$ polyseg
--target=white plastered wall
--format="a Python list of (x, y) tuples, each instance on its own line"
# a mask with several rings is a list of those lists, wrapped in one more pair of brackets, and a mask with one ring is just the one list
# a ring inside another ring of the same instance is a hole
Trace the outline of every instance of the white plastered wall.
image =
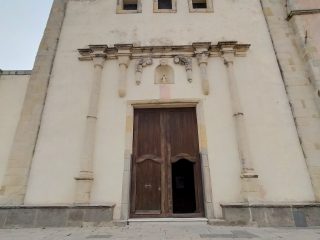
[(6, 173), (6, 169), (10, 153), (11, 148), (15, 133), (18, 122), (20, 118), (21, 111), (23, 104), (27, 87), (29, 81), (30, 75), (2, 75), (0, 78), (0, 186), (2, 186), (4, 177)]
[[(235, 70), (241, 99), (245, 114), (252, 160), (258, 174), (261, 187), (261, 196), (264, 202), (305, 201), (312, 201), (314, 197), (284, 88), (264, 18), (258, 0), (227, 1), (221, 0), (214, 0), (214, 13), (189, 13), (187, 1), (178, 0), (178, 13), (152, 13), (152, 1), (143, 0), (141, 14), (115, 14), (116, 1), (95, 0), (97, 1), (70, 1), (61, 35), (50, 84), (37, 146), (33, 161), (26, 199), (26, 204), (73, 204), (75, 185), (74, 177), (79, 173), (80, 157), (84, 134), (91, 82), (93, 77), (93, 66), (91, 62), (79, 62), (77, 48), (82, 48), (90, 44), (100, 44), (133, 43), (137, 45), (185, 45), (193, 42), (206, 41), (213, 42), (235, 40), (252, 45), (247, 57), (235, 59)], [(220, 202), (240, 202), (240, 166), (236, 145), (226, 70), (222, 58), (210, 58), (208, 65), (210, 92), (209, 96), (204, 96), (201, 90), (199, 70), (195, 58), (193, 64), (193, 82), (188, 84), (184, 67), (173, 64), (172, 58), (168, 60), (175, 72), (175, 84), (162, 88), (154, 83), (154, 71), (159, 62), (156, 58), (152, 66), (144, 68), (142, 83), (138, 87), (134, 81), (134, 62), (132, 61), (128, 69), (127, 96), (123, 98), (118, 98), (118, 64), (116, 60), (107, 60), (103, 70), (94, 164), (94, 182), (91, 199), (92, 203), (101, 203), (112, 202), (116, 203), (115, 218), (119, 218), (121, 198), (125, 147), (127, 103), (131, 100), (145, 100), (160, 99), (161, 92), (173, 99), (200, 99), (203, 103), (204, 119), (206, 126), (207, 143), (212, 182), (213, 197), (216, 217), (221, 217)]]

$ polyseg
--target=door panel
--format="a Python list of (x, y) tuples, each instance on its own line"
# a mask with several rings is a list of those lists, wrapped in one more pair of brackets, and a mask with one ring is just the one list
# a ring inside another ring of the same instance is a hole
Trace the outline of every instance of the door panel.
[(148, 213), (149, 210), (154, 214), (160, 214), (161, 210), (161, 167), (160, 163), (153, 161), (148, 159), (144, 161), (137, 164), (136, 179), (136, 214), (143, 213)]
[(160, 121), (160, 111), (140, 110), (135, 110), (134, 131), (134, 138), (132, 166), (131, 199), (131, 214), (161, 214), (161, 205), (162, 201), (161, 196), (161, 169), (163, 161), (162, 156), (162, 147)]
[(171, 192), (172, 194), (168, 196), (169, 200), (169, 207), (173, 215), (174, 214), (186, 213), (193, 214), (201, 214), (203, 211), (202, 188), (199, 148), (196, 112), (194, 108), (180, 108), (178, 109), (172, 109), (168, 110), (167, 119), (167, 127), (169, 151), (169, 160), (171, 168), (171, 185), (172, 187)]
[(195, 108), (177, 108), (173, 109), (135, 109), (132, 169), (131, 196), (131, 217), (168, 217), (180, 215), (177, 217), (203, 216), (202, 190), (201, 171), (201, 165), (199, 157), (199, 147), (196, 115)]

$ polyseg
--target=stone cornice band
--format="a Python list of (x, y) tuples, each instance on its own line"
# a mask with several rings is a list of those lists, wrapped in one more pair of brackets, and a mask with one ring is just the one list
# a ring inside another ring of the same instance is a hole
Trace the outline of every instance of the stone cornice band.
[(297, 15), (303, 15), (318, 14), (320, 13), (320, 9), (306, 9), (302, 10), (293, 10), (288, 13), (286, 20), (288, 20), (288, 21), (293, 17)]
[(180, 55), (191, 57), (196, 57), (197, 54), (202, 53), (207, 53), (209, 57), (218, 57), (223, 55), (223, 49), (227, 48), (233, 51), (236, 56), (245, 56), (247, 51), (250, 47), (250, 44), (240, 44), (236, 41), (226, 41), (224, 42), (218, 42), (218, 44), (212, 44), (209, 42), (196, 42), (191, 45), (169, 46), (140, 46), (136, 47), (131, 44), (115, 44), (114, 47), (108, 47), (108, 45), (89, 45), (88, 48), (78, 49), (80, 55), (79, 60), (83, 61), (87, 61), (91, 60), (96, 57), (104, 57), (108, 59), (118, 59), (119, 56), (130, 56), (131, 59), (137, 59), (145, 57), (160, 58), (171, 58)]

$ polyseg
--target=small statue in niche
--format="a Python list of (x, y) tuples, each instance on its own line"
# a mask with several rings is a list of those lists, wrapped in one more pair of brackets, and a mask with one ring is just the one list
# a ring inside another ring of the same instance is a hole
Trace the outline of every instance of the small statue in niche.
[(174, 82), (174, 72), (173, 68), (169, 65), (168, 64), (168, 59), (162, 59), (161, 58), (160, 63), (155, 70), (155, 83), (158, 84), (173, 84)]
[(164, 73), (161, 79), (161, 83), (167, 83), (167, 81), (168, 81), (166, 76)]

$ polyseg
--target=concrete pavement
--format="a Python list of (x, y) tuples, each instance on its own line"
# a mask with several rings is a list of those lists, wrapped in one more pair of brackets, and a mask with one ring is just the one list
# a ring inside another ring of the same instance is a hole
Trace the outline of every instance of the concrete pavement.
[(96, 227), (74, 228), (18, 229), (0, 229), (0, 239), (3, 240), (84, 240), (88, 239), (95, 240), (111, 239), (128, 240), (165, 240), (169, 239), (176, 240), (210, 240), (247, 239), (272, 240), (276, 239), (287, 240), (320, 240), (320, 228), (267, 228), (245, 227), (235, 227), (211, 226), (201, 223), (133, 223), (128, 226), (122, 227), (111, 226), (109, 227)]

